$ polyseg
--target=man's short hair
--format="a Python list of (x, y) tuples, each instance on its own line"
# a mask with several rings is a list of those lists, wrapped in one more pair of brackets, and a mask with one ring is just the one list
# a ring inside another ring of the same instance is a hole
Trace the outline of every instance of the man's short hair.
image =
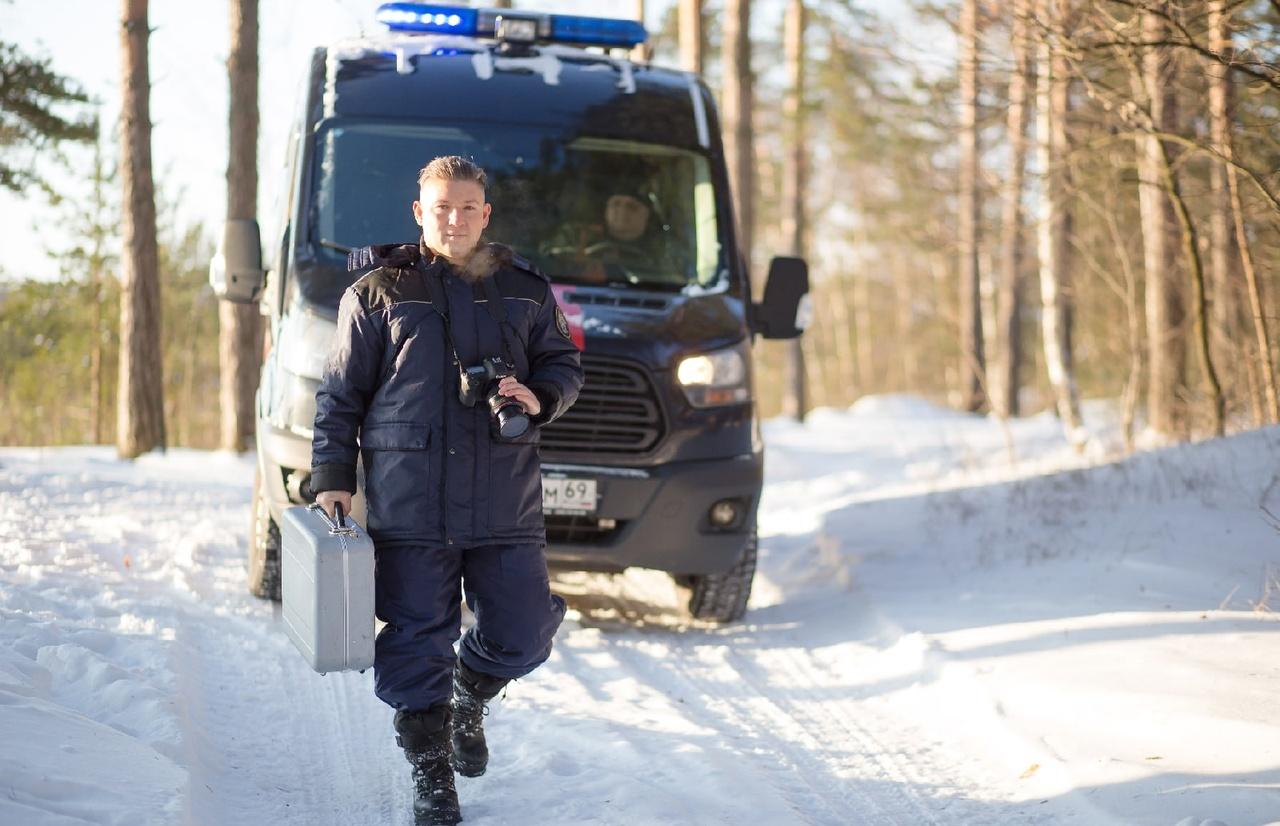
[(484, 170), (468, 159), (455, 155), (436, 157), (420, 170), (418, 182), (420, 189), (428, 180), (465, 181), (471, 181), (479, 184), (483, 190), (487, 187), (487, 176)]

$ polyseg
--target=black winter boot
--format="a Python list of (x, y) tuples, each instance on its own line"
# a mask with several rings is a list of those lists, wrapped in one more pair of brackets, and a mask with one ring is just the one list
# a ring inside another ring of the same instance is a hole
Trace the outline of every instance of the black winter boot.
[(414, 785), (414, 813), (416, 826), (451, 826), (462, 820), (454, 784), (450, 730), (451, 712), (449, 706), (441, 705), (424, 711), (397, 711), (394, 720), (397, 744), (402, 747), (411, 766)]
[(496, 697), (509, 680), (484, 674), (473, 670), (459, 660), (454, 673), (454, 691), (452, 701), (453, 717), (452, 740), (454, 765), (459, 774), (468, 777), (475, 777), (485, 774), (489, 757), (483, 727), (483, 718), (487, 713), (487, 703)]

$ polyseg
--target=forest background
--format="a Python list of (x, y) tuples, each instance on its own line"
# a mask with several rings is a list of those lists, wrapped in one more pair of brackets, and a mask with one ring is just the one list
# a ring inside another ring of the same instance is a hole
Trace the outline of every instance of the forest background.
[[(910, 16), (851, 0), (678, 2), (650, 14), (652, 62), (700, 69), (720, 101), (727, 153), (756, 280), (774, 254), (803, 253), (812, 265), (814, 321), (799, 344), (762, 342), (756, 350), (761, 415), (801, 414), (817, 405), (843, 406), (868, 393), (908, 392), (1002, 417), (1055, 410), (1073, 442), (1088, 443), (1079, 415), (1080, 397), (1113, 399), (1130, 444), (1192, 439), (1276, 422), (1280, 249), (1280, 3), (1275, 0), (962, 0), (913, 3)], [(10, 270), (0, 285), (0, 436), (2, 444), (119, 443), (123, 260), (120, 120), (95, 103), (45, 55), (0, 37), (0, 187), (55, 204), (68, 230), (55, 255), (62, 278), (35, 280)], [(161, 179), (155, 237), (159, 303), (160, 445), (209, 448), (238, 443), (228, 432), (219, 329), (227, 324), (205, 279), (215, 228), (183, 221)], [(949, 39), (942, 59), (923, 60), (904, 45), (926, 27)], [(25, 160), (34, 149), (69, 169), (75, 187), (56, 186)]]

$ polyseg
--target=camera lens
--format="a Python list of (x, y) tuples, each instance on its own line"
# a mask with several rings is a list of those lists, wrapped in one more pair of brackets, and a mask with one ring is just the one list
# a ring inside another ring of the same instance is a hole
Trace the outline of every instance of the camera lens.
[(529, 426), (529, 418), (523, 411), (520, 405), (514, 404), (500, 408), (496, 415), (499, 425), (499, 429), (503, 437), (510, 439), (519, 437), (527, 431)]
[(487, 400), (490, 408), (498, 424), (499, 430), (503, 438), (510, 439), (516, 438), (524, 434), (528, 429), (530, 424), (529, 419), (521, 404), (497, 392), (496, 383)]

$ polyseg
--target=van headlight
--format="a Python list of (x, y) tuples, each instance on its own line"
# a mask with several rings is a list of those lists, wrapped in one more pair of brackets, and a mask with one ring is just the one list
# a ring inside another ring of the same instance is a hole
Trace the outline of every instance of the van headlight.
[(677, 365), (676, 377), (690, 403), (700, 408), (742, 403), (748, 401), (750, 396), (746, 361), (740, 349), (732, 348), (683, 358)]
[(336, 323), (328, 319), (306, 311), (291, 313), (282, 321), (277, 341), (279, 365), (285, 370), (297, 376), (320, 381), (337, 330)]

